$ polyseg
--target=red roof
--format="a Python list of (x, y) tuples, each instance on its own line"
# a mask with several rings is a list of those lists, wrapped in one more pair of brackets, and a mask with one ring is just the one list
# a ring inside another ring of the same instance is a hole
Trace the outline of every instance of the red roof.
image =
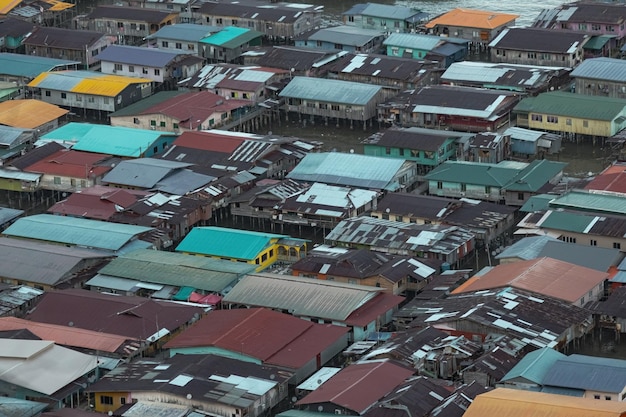
[(43, 159), (23, 169), (24, 171), (75, 178), (99, 177), (113, 168), (107, 166), (96, 166), (95, 164), (99, 163), (109, 158), (109, 155), (71, 150), (66, 149), (62, 149)]
[[(94, 219), (109, 220), (111, 216), (117, 212), (117, 206), (127, 208), (136, 202), (141, 197), (148, 194), (147, 192), (137, 192), (129, 190), (117, 189), (111, 187), (97, 186), (87, 188), (71, 195), (65, 200), (58, 202), (48, 209), (48, 212), (57, 214), (66, 215), (79, 216)], [(94, 190), (89, 190), (92, 188), (97, 188)]]
[(267, 363), (296, 369), (302, 366), (335, 343), (347, 333), (349, 329), (339, 326), (318, 324), (264, 308), (247, 309), (218, 310), (210, 313), (167, 343), (164, 348), (217, 347), (253, 357)]
[(245, 137), (218, 134), (209, 132), (186, 131), (179, 136), (173, 143), (173, 145), (189, 148), (230, 154), (240, 146), (246, 139)]
[(587, 190), (596, 190), (613, 192), (626, 194), (626, 164), (617, 163), (617, 164), (612, 165), (607, 168), (584, 187)]
[(353, 411), (361, 415), (380, 399), (389, 393), (413, 374), (414, 370), (403, 367), (392, 362), (376, 362), (353, 363), (336, 374), (318, 388), (296, 403), (296, 405), (331, 403)]
[(345, 321), (346, 324), (352, 326), (359, 326), (363, 327), (383, 316), (390, 310), (395, 308), (406, 299), (405, 297), (381, 292), (381, 293), (369, 301), (363, 306), (352, 313)]

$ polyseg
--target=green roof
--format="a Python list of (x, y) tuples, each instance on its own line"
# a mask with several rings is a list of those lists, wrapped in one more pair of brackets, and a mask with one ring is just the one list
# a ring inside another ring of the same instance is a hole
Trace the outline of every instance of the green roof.
[(550, 203), (550, 207), (572, 209), (584, 211), (599, 212), (613, 214), (626, 215), (626, 198), (620, 195), (596, 193), (591, 193), (580, 190), (574, 190), (556, 198)]
[(526, 355), (500, 380), (504, 382), (519, 378), (522, 378), (535, 383), (541, 385), (546, 376), (555, 362), (566, 357), (565, 355), (551, 348), (545, 347), (531, 352)]
[(99, 271), (100, 274), (158, 284), (178, 286), (189, 286), (200, 290), (214, 292), (222, 292), (237, 281), (241, 277), (256, 270), (254, 265), (239, 263), (212, 258), (191, 256), (187, 254), (158, 251), (145, 249), (131, 252), (115, 259)]
[(582, 233), (586, 230), (594, 218), (593, 216), (588, 216), (575, 213), (556, 211), (552, 211), (544, 221), (540, 224), (541, 228), (545, 228), (566, 231)]
[(519, 168), (499, 166), (495, 164), (471, 162), (459, 161), (446, 161), (428, 173), (425, 178), (430, 181), (440, 181), (456, 183), (462, 182), (468, 184), (490, 186), (503, 187), (513, 179), (520, 172)]
[(519, 113), (527, 113), (546, 114), (564, 116), (594, 120), (611, 121), (623, 114), (626, 106), (626, 100), (606, 97), (594, 96), (579, 94), (558, 91), (543, 93), (535, 97), (528, 97), (521, 100), (514, 108), (514, 112)]
[(202, 39), (201, 43), (219, 46), (229, 49), (233, 49), (251, 41), (251, 40), (262, 37), (263, 33), (250, 29), (228, 26), (216, 33)]
[(555, 195), (545, 194), (535, 195), (530, 197), (524, 204), (520, 209), (521, 212), (533, 212), (545, 210), (549, 209), (549, 204), (555, 197)]
[(536, 192), (549, 181), (563, 171), (563, 170), (567, 165), (567, 163), (558, 162), (546, 160), (535, 160), (529, 164), (526, 168), (522, 169), (517, 176), (510, 181), (505, 187), (507, 190), (514, 191), (523, 191)]
[(185, 91), (180, 91), (161, 91), (139, 101), (125, 107), (109, 115), (111, 117), (120, 117), (140, 114), (146, 110), (174, 97), (184, 94), (189, 94)]
[(177, 247), (176, 251), (182, 252), (195, 253), (212, 256), (248, 260), (253, 260), (265, 249), (270, 245), (272, 239), (279, 239), (288, 237), (287, 235), (283, 235), (226, 228), (216, 227), (195, 227), (190, 232)]
[(597, 50), (602, 49), (612, 38), (616, 37), (612, 35), (601, 35), (599, 36), (593, 36), (584, 44), (583, 49), (590, 50)]

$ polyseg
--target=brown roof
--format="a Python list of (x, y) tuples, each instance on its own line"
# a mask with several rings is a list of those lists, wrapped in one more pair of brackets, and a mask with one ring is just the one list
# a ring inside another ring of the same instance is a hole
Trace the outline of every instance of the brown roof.
[(126, 190), (98, 185), (84, 189), (79, 192), (71, 194), (68, 198), (57, 203), (47, 210), (48, 212), (57, 214), (79, 216), (94, 219), (108, 220), (117, 212), (119, 207), (127, 208), (136, 203), (139, 198), (149, 194), (148, 192), (136, 190)]
[(213, 311), (167, 343), (165, 347), (170, 349), (206, 346), (212, 346), (236, 352), (259, 359), (265, 363), (288, 367), (294, 369), (301, 367), (329, 347), (334, 344), (348, 332), (348, 328), (339, 326), (318, 324), (264, 308), (251, 308)]
[(68, 289), (68, 290), (49, 292), (45, 293), (33, 311), (27, 315), (26, 319), (40, 322), (74, 327), (125, 336), (138, 339), (147, 340), (160, 330), (165, 329), (172, 332), (185, 325), (203, 313), (201, 308), (166, 302), (160, 302), (140, 297), (120, 296), (103, 294), (80, 289)]
[(103, 162), (110, 157), (109, 155), (71, 150), (67, 149), (63, 149), (45, 158), (40, 160), (29, 166), (24, 168), (24, 171), (53, 175), (58, 175), (76, 178), (98, 177), (111, 170), (111, 166), (101, 165), (96, 165)]
[(8, 100), (0, 103), (0, 124), (18, 128), (33, 129), (52, 121), (58, 119), (70, 111), (58, 106), (41, 101), (32, 99), (26, 99), (24, 100)]
[(475, 276), (453, 291), (453, 294), (465, 293), (508, 286), (537, 293), (570, 302), (575, 302), (608, 278), (608, 273), (603, 272), (547, 257), (499, 265), (482, 276)]
[(366, 411), (380, 399), (389, 393), (413, 374), (414, 370), (408, 369), (391, 362), (366, 362), (358, 364), (353, 364), (340, 371), (314, 391), (296, 403), (296, 405), (307, 405), (329, 403), (337, 405), (360, 414)]
[(185, 131), (173, 143), (173, 145), (183, 147), (230, 154), (242, 144), (247, 138), (208, 132)]
[[(53, 341), (57, 344), (72, 347), (112, 353), (124, 353), (124, 349), (133, 346), (137, 349), (140, 341), (136, 339), (134, 341), (127, 337), (118, 335), (87, 330), (74, 327), (50, 324), (21, 319), (14, 317), (0, 317), (0, 331), (23, 329), (27, 329), (42, 340), (48, 340)], [(125, 353), (128, 355), (132, 353), (132, 348)]]
[(626, 194), (626, 164), (622, 163), (617, 163), (607, 168), (584, 187), (587, 190), (596, 190), (614, 192)]

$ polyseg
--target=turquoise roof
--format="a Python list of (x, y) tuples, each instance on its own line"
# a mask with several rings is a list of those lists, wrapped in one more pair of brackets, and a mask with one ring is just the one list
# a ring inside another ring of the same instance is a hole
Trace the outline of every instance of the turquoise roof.
[(287, 235), (283, 235), (226, 228), (216, 227), (195, 227), (190, 232), (177, 247), (176, 251), (182, 252), (195, 253), (212, 256), (238, 259), (253, 260), (265, 249), (269, 247), (271, 239), (278, 239), (288, 237)]
[(206, 37), (201, 40), (202, 43), (219, 46), (226, 48), (234, 48), (248, 42), (253, 39), (263, 36), (263, 33), (249, 29), (232, 26), (227, 26), (218, 32)]
[(594, 216), (588, 216), (570, 212), (552, 211), (544, 220), (541, 224), (541, 228), (545, 228), (572, 232), (583, 233), (594, 219)]
[(91, 248), (96, 248), (117, 251), (140, 234), (150, 231), (152, 228), (140, 226), (121, 224), (95, 220), (46, 214), (39, 214), (19, 219), (2, 233), (8, 236), (35, 239), (45, 241), (61, 243)]
[(553, 199), (549, 206), (553, 208), (561, 208), (604, 213), (626, 215), (626, 198), (620, 195), (596, 193), (591, 193), (580, 190), (573, 190), (573, 191)]
[(187, 301), (194, 290), (194, 288), (185, 286), (186, 287), (181, 287), (177, 293), (173, 296), (173, 300), (180, 301)]
[(545, 210), (549, 208), (549, 203), (557, 196), (549, 194), (541, 194), (535, 195), (530, 197), (524, 204), (520, 209), (521, 212), (533, 212)]
[(163, 135), (174, 136), (174, 135), (156, 131), (95, 124), (81, 123), (69, 123), (42, 136), (40, 140), (44, 141), (75, 142), (71, 149), (99, 153), (124, 157), (138, 157), (147, 150), (152, 148), (154, 143)]
[(534, 383), (541, 385), (543, 381), (550, 369), (557, 361), (567, 356), (551, 348), (545, 347), (526, 354), (518, 364), (513, 367), (501, 380), (501, 382), (512, 381), (510, 380), (521, 378)]
[(58, 67), (64, 68), (69, 65), (80, 65), (81, 61), (74, 61), (20, 54), (8, 53), (0, 53), (0, 73), (10, 75), (34, 78), (44, 72), (50, 71)]

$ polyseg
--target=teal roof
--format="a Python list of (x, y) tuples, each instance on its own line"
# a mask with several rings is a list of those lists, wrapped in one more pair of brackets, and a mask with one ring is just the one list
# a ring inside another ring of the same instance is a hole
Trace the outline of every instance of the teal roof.
[(82, 123), (69, 123), (42, 136), (40, 140), (44, 141), (75, 142), (71, 149), (77, 150), (111, 155), (125, 157), (138, 157), (147, 150), (152, 148), (154, 143), (163, 135), (174, 136), (173, 134), (149, 130), (120, 127), (105, 125)]
[(521, 113), (527, 113), (546, 114), (594, 120), (611, 121), (623, 114), (626, 106), (626, 100), (606, 97), (578, 94), (558, 91), (552, 92), (542, 93), (535, 97), (528, 97), (521, 100), (514, 108), (514, 112)]
[(364, 106), (374, 100), (382, 87), (363, 83), (332, 79), (327, 79), (296, 76), (283, 89), (278, 95), (282, 97), (290, 97), (307, 100), (312, 100), (333, 103)]
[(173, 300), (180, 301), (187, 301), (194, 290), (194, 288), (192, 287), (183, 287), (179, 289), (179, 291), (173, 296)]
[(96, 220), (44, 214), (39, 214), (19, 219), (2, 233), (8, 236), (26, 238), (92, 248), (96, 248), (117, 251), (140, 234), (150, 231), (152, 228), (147, 227), (114, 223)]
[(81, 61), (73, 61), (20, 54), (8, 53), (0, 53), (0, 73), (15, 76), (34, 78), (44, 72), (50, 71), (58, 67), (64, 68), (71, 65), (80, 65)]
[(553, 199), (549, 206), (553, 208), (560, 208), (580, 210), (582, 211), (599, 212), (613, 214), (626, 215), (626, 198), (620, 195), (611, 194), (593, 193), (580, 190), (573, 190), (568, 193)]
[(521, 212), (533, 212), (545, 210), (549, 208), (549, 203), (557, 196), (549, 194), (541, 194), (535, 195), (530, 197), (524, 204), (520, 209)]
[(496, 164), (461, 161), (447, 161), (440, 165), (425, 176), (426, 180), (497, 187), (512, 191), (537, 191), (564, 169), (567, 164), (545, 160), (536, 160), (528, 164), (522, 164), (506, 161)]
[(549, 236), (533, 236), (524, 238), (505, 248), (501, 253), (496, 256), (496, 259), (503, 259), (515, 257), (524, 260), (536, 259), (548, 242), (554, 241), (561, 242), (557, 239)]
[(567, 356), (551, 348), (545, 347), (526, 354), (501, 380), (501, 382), (512, 381), (510, 380), (521, 378), (534, 383), (541, 385), (544, 379), (552, 367), (557, 361)]
[(595, 218), (594, 216), (588, 216), (575, 213), (558, 211), (551, 211), (541, 224), (541, 228), (545, 228), (566, 231), (582, 233), (587, 229)]
[(616, 37), (612, 35), (600, 35), (598, 36), (593, 36), (584, 44), (583, 49), (590, 50), (598, 50), (602, 48), (612, 39)]
[(250, 29), (228, 26), (216, 33), (202, 39), (201, 42), (204, 43), (230, 49), (240, 46), (254, 39), (262, 37), (263, 33)]
[(269, 246), (272, 239), (278, 239), (288, 237), (287, 235), (283, 235), (226, 228), (216, 227), (194, 227), (177, 247), (176, 251), (182, 252), (195, 253), (212, 256), (249, 260), (253, 260), (265, 249)]
[(205, 291), (216, 292), (222, 292), (235, 283), (241, 277), (256, 270), (254, 265), (240, 263), (205, 257), (198, 257), (179, 253), (167, 252), (145, 249), (134, 251), (113, 260), (99, 271), (100, 274), (158, 284), (177, 286), (186, 286)]

